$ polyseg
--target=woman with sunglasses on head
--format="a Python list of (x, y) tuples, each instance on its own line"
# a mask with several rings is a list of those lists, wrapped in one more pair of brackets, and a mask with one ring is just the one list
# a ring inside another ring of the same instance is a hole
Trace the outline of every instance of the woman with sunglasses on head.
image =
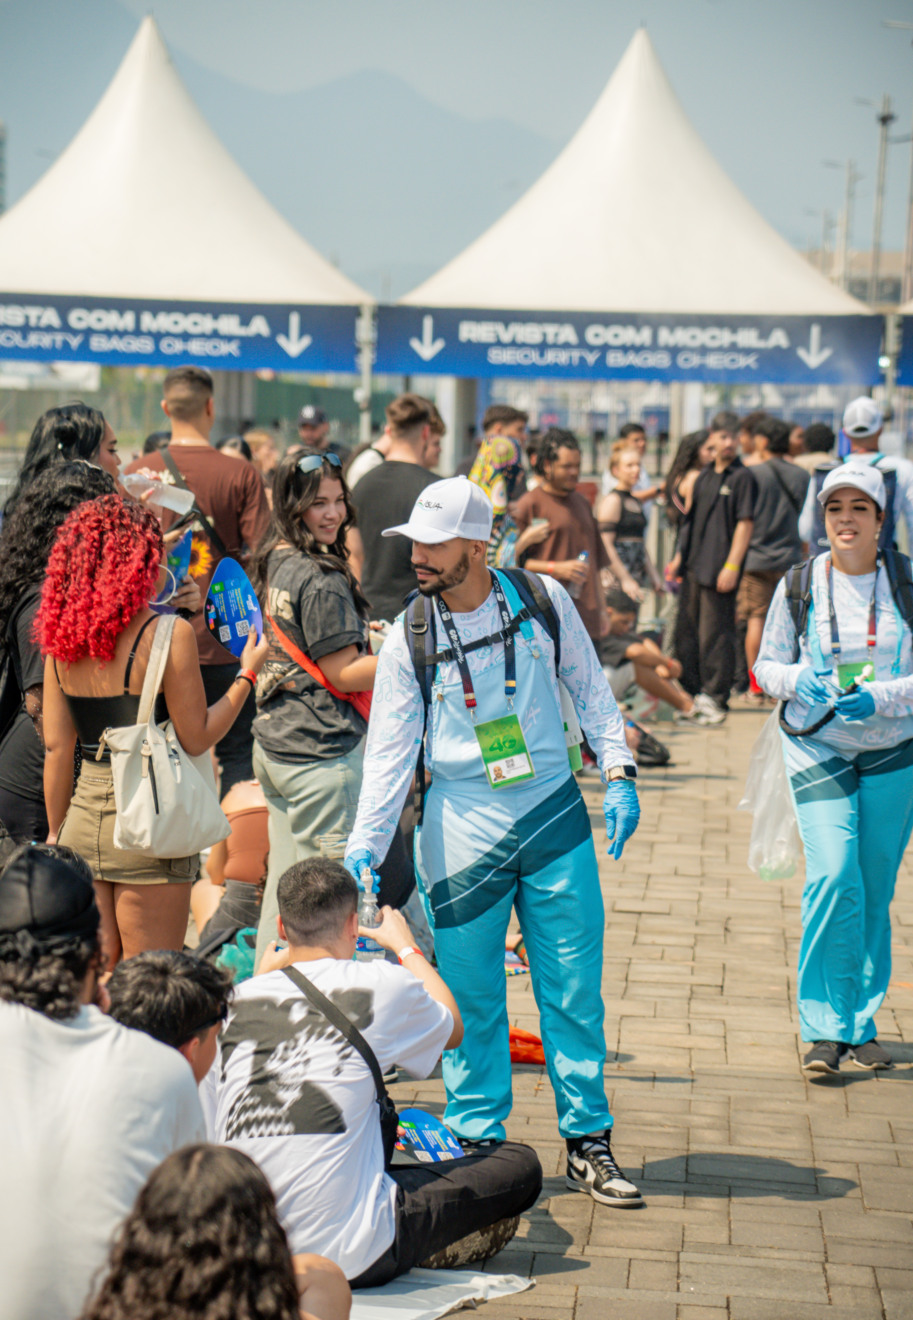
[(295, 862), (320, 853), (341, 859), (354, 820), (362, 777), (363, 742), (368, 722), (346, 696), (373, 688), (377, 662), (367, 643), (368, 607), (349, 566), (345, 535), (355, 518), (339, 458), (334, 453), (312, 452), (284, 456), (274, 472), (272, 519), (252, 562), (252, 581), (262, 603), (270, 651), (257, 692), (257, 715), (254, 721), (254, 772), (264, 792), (269, 810), (270, 853), (259, 927), (257, 962), (276, 935), (278, 878)]
[[(156, 859), (114, 847), (115, 810), (111, 762), (101, 740), (105, 728), (134, 725), (158, 616), (149, 605), (167, 582), (161, 527), (155, 516), (141, 504), (111, 494), (82, 505), (63, 521), (50, 555), (35, 627), (44, 657), (43, 721), (46, 750), (44, 782), (50, 841), (68, 845), (84, 856), (93, 870), (109, 964), (148, 949), (182, 949), (186, 932), (192, 882), (198, 874), (199, 858)], [(230, 728), (250, 694), (267, 653), (267, 643), (251, 634), (240, 660), (240, 671), (226, 694), (207, 709), (195, 637), (191, 624), (177, 617), (155, 714), (158, 722), (170, 718), (182, 747), (192, 757), (207, 751)], [(82, 749), (82, 767), (74, 790), (73, 760), (77, 739)]]
[(807, 599), (790, 601), (789, 585), (802, 585), (802, 566), (791, 569), (777, 587), (767, 619), (755, 673), (763, 690), (787, 703), (781, 719), (783, 752), (806, 858), (798, 980), (798, 1002), (802, 1040), (810, 1045), (802, 1064), (809, 1073), (836, 1073), (845, 1056), (866, 1070), (891, 1067), (891, 1056), (876, 1040), (875, 1016), (888, 988), (891, 964), (889, 908), (898, 871), (913, 825), (913, 653), (906, 595), (891, 584), (910, 573), (910, 560), (890, 552), (880, 556), (877, 542), (884, 517), (885, 485), (877, 469), (846, 463), (830, 473), (819, 492), (830, 549), (809, 562)]

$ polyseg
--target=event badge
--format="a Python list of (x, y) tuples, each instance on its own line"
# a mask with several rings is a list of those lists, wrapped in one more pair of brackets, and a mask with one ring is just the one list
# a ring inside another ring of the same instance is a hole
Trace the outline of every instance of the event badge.
[(535, 774), (518, 717), (515, 713), (474, 726), (474, 730), (480, 747), (483, 761), (490, 786), (496, 789), (531, 779)]
[(412, 1156), (421, 1163), (446, 1161), (462, 1158), (464, 1154), (463, 1148), (444, 1124), (436, 1117), (422, 1110), (409, 1108), (400, 1112), (399, 1116), (396, 1148)]
[(837, 667), (838, 686), (842, 689), (846, 689), (853, 681), (858, 683), (874, 681), (874, 667), (870, 661), (854, 663), (840, 663)]
[(228, 557), (222, 559), (215, 570), (205, 602), (204, 610), (207, 626), (215, 638), (237, 658), (242, 654), (249, 632), (254, 631), (258, 639), (262, 636), (263, 627), (262, 612), (248, 577), (236, 561)]

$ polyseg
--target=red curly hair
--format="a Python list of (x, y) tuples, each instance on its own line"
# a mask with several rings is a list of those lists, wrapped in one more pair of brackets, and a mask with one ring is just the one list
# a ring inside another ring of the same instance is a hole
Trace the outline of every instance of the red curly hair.
[(34, 631), (43, 654), (71, 664), (87, 657), (107, 662), (113, 658), (118, 636), (153, 596), (163, 556), (162, 531), (156, 518), (143, 504), (108, 494), (80, 505), (63, 521), (50, 555)]

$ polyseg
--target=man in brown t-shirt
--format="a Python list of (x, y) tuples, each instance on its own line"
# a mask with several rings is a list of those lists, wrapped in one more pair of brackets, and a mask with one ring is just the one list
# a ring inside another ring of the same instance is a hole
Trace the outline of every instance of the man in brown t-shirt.
[[(171, 438), (168, 451), (199, 506), (218, 535), (228, 556), (239, 560), (257, 546), (270, 517), (262, 476), (252, 464), (229, 457), (210, 446), (210, 436), (214, 421), (213, 381), (208, 371), (190, 366), (171, 370), (164, 380), (162, 407), (171, 422)], [(230, 731), (215, 747), (222, 771), (221, 790), (223, 794), (235, 783), (253, 778), (251, 725), (255, 712), (253, 700), (246, 702)], [(201, 610), (191, 621), (196, 633), (207, 703), (212, 704), (226, 692), (238, 671), (238, 661), (211, 636)], [(204, 599), (221, 555), (199, 522), (194, 523), (190, 571)], [(175, 482), (161, 451), (141, 456), (127, 467), (126, 472), (148, 469), (169, 485)], [(168, 510), (162, 510), (162, 523), (166, 532), (178, 516)]]
[[(538, 453), (538, 468), (542, 474), (541, 484), (521, 497), (514, 516), (521, 533), (534, 519), (548, 519), (549, 533), (535, 550), (536, 558), (526, 558), (524, 567), (551, 576), (562, 583), (572, 596), (579, 590), (575, 603), (591, 639), (596, 640), (608, 634), (608, 620), (601, 585), (600, 570), (609, 566), (608, 558), (589, 503), (576, 489), (579, 480), (581, 457), (578, 442), (571, 432), (553, 428), (543, 437)], [(579, 557), (585, 551), (589, 558), (582, 562)]]

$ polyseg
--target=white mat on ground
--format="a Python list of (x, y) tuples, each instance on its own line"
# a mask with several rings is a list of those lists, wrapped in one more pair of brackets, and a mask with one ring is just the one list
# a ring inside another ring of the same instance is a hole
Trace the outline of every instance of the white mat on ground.
[(533, 1286), (534, 1280), (513, 1275), (492, 1275), (464, 1270), (430, 1270), (415, 1268), (380, 1288), (361, 1289), (353, 1294), (351, 1320), (432, 1320), (464, 1307), (475, 1307), (476, 1303), (521, 1292)]

